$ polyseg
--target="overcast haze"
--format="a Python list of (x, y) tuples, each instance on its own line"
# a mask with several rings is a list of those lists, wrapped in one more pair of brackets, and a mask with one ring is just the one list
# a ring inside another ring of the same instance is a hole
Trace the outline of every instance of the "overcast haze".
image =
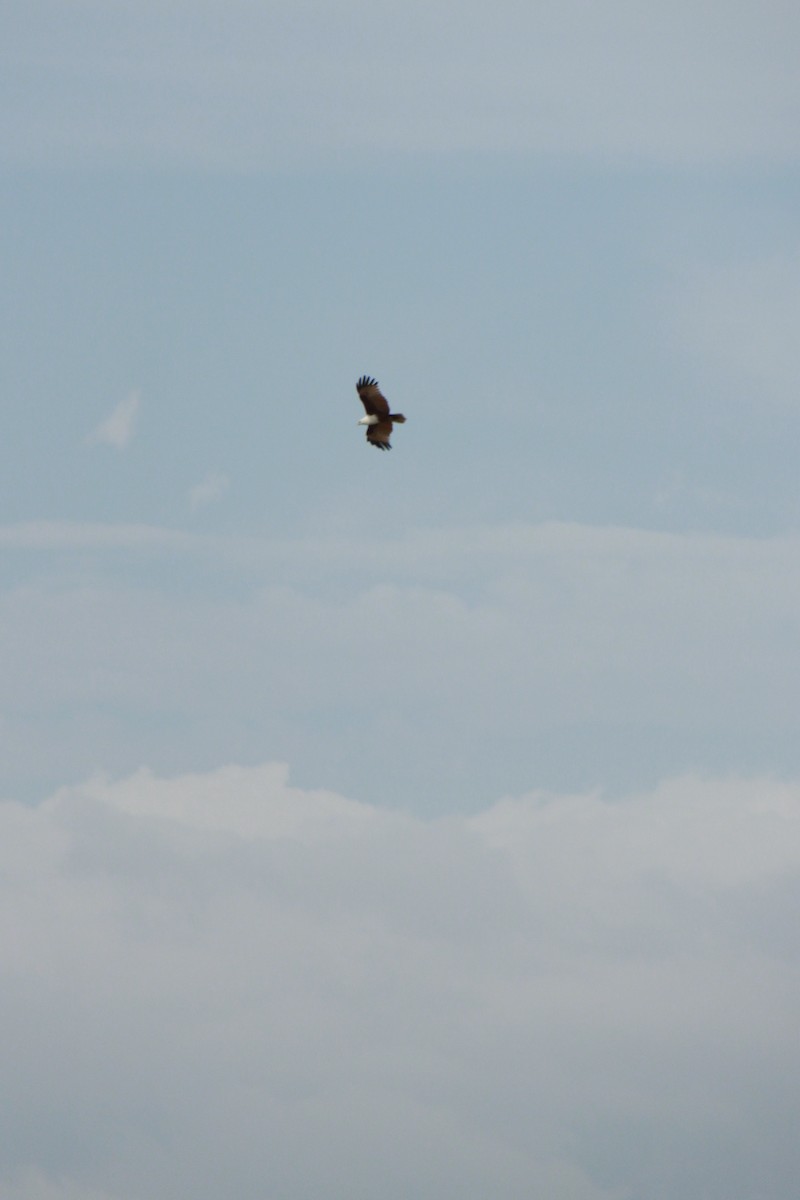
[[(0, 387), (3, 399), (0, 544), (0, 971), (0, 1187), (4, 1200), (293, 1200), (308, 1196), (610, 1200), (795, 1200), (797, 1151), (800, 840), (800, 508), (797, 478), (800, 298), (800, 9), (789, 3), (244, 3), (12, 3), (0, 14)], [(372, 373), (407, 420), (384, 455), (366, 446), (354, 381)]]

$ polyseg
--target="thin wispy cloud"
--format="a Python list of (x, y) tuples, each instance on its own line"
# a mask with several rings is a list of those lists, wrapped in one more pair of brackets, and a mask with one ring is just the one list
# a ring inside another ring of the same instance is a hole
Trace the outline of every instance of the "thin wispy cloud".
[(7, 549), (40, 551), (139, 549), (143, 551), (166, 549), (174, 550), (207, 544), (191, 533), (143, 524), (121, 523), (47, 521), (29, 521), (0, 526), (0, 547)]
[(800, 247), (797, 242), (776, 252), (721, 264), (700, 262), (677, 272), (669, 319), (678, 352), (698, 359), (708, 370), (721, 373), (730, 388), (736, 388), (749, 406), (761, 406), (766, 402), (783, 407), (796, 407), (800, 373), (795, 337), (800, 314)]
[(214, 503), (220, 499), (229, 486), (229, 478), (222, 472), (213, 469), (207, 473), (203, 480), (189, 490), (189, 505), (193, 512)]
[(87, 439), (90, 444), (106, 444), (123, 451), (130, 443), (135, 433), (136, 421), (140, 405), (140, 396), (138, 391), (131, 391), (125, 399), (119, 402), (110, 415), (91, 431)]
[[(798, 28), (795, 6), (739, 0), (734, 16), (721, 0), (636, 6), (617, 0), (600, 8), (582, 0), (556, 5), (528, 5), (506, 0), (491, 8), (466, 3), (457, 22), (445, 0), (410, 5), (393, 0), (373, 9), (345, 1), (325, 16), (325, 36), (309, 39), (307, 23), (288, 0), (261, 6), (234, 1), (226, 11), (226, 40), (220, 43), (214, 5), (196, 5), (192, 24), (177, 36), (169, 5), (81, 6), (68, 30), (57, 25), (59, 6), (49, 0), (32, 16), (18, 15), (15, 44), (4, 65), (18, 97), (14, 119), (0, 124), (0, 154), (17, 162), (78, 156), (85, 161), (178, 161), (231, 166), (326, 156), (331, 145), (341, 152), (483, 150), (674, 161), (792, 159), (797, 156), (797, 76), (793, 54)], [(372, 63), (370, 104), (365, 106), (357, 63)], [(107, 60), (120, 56), (127, 69), (108, 78)], [(437, 51), (443, 37), (449, 46), (445, 68)], [(102, 96), (103, 121), (95, 116)]]

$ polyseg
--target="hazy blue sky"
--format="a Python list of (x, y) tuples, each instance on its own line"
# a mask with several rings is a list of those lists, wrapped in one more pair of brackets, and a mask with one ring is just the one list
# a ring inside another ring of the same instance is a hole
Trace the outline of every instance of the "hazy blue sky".
[[(0, 1190), (12, 1200), (292, 1200), (309, 1196), (580, 1200), (795, 1200), (799, 945), (790, 914), (800, 891), (800, 9), (790, 2), (394, 2), (9, 0), (0, 10), (0, 386), (5, 426), (0, 446), (1, 1021), (15, 1032), (0, 1061)], [(365, 445), (354, 381), (372, 373), (407, 420), (386, 456)]]

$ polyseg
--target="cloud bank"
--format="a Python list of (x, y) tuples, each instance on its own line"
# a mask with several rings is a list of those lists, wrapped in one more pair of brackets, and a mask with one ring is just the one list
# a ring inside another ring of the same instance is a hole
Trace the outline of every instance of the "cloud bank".
[(762, 780), (678, 778), (616, 804), (596, 794), (535, 794), (502, 801), (477, 815), (430, 822), (289, 784), (285, 767), (269, 764), (166, 779), (141, 771), (115, 782), (102, 777), (59, 791), (37, 808), (0, 804), (0, 1018), (15, 1035), (0, 1042), (0, 1186), (8, 1200), (152, 1200), (326, 1196), (336, 1198), (547, 1195), (552, 1200), (665, 1200), (701, 1194), (709, 1200), (787, 1200), (800, 1167), (793, 1117), (800, 1099), (796, 1023), (800, 953), (795, 916), (800, 889), (800, 786)]

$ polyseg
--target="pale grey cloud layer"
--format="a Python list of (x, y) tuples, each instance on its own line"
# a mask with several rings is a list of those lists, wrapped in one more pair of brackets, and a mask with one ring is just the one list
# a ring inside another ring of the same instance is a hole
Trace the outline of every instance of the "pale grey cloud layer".
[(491, 6), (445, 0), (320, 3), (207, 3), (29, 4), (16, 0), (5, 9), (4, 75), (16, 101), (0, 131), (0, 143), (6, 161), (156, 163), (259, 169), (340, 155), (480, 151), (675, 162), (768, 160), (778, 162), (797, 159), (800, 98), (794, 52), (800, 31), (796, 7), (781, 0), (674, 2), (644, 6), (619, 0), (599, 6), (585, 1), (530, 3), (505, 0)]
[(795, 535), (765, 539), (673, 534), (557, 523), (414, 530), (399, 538), (336, 533), (283, 540), (200, 536), (154, 529), (27, 525), (0, 530), (0, 543), (25, 572), (25, 581), (7, 586), (1, 594), (3, 672), (0, 695), (6, 717), (0, 736), (11, 787), (50, 787), (99, 767), (119, 772), (144, 764), (170, 771), (243, 758), (284, 757), (310, 781), (428, 811), (484, 803), (501, 793), (546, 783), (558, 788), (599, 784), (624, 790), (688, 768), (799, 771), (800, 546)]
[(0, 1047), (0, 1183), (9, 1200), (154, 1200), (240, 1198), (464, 1197), (546, 1195), (552, 1200), (674, 1200), (676, 1194), (718, 1200), (790, 1200), (799, 1165), (793, 1115), (798, 1104), (798, 940), (794, 916), (800, 887), (800, 789), (768, 780), (678, 778), (615, 805), (593, 794), (533, 794), (494, 805), (474, 817), (429, 822), (288, 784), (285, 768), (275, 764), (163, 779), (146, 772), (61, 790), (36, 809), (0, 804), (2, 1024), (15, 1032)]

